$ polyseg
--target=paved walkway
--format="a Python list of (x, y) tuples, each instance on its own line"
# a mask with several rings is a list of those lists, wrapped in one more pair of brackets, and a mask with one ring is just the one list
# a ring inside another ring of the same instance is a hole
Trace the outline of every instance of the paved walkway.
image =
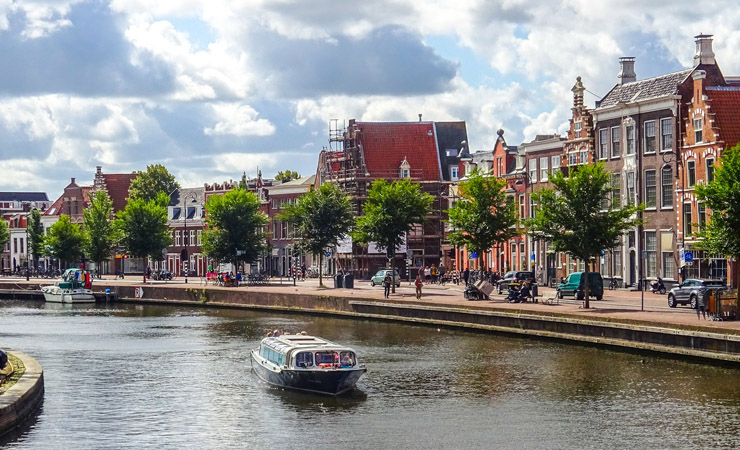
[[(504, 300), (505, 295), (494, 294), (489, 301), (466, 301), (463, 296), (463, 285), (447, 284), (443, 286), (437, 285), (425, 285), (421, 302), (426, 304), (444, 306), (459, 306), (549, 314), (562, 314), (586, 318), (598, 318), (605, 320), (647, 322), (653, 325), (677, 326), (707, 329), (713, 331), (726, 331), (740, 334), (740, 321), (714, 321), (697, 318), (696, 311), (687, 306), (667, 307), (667, 296), (643, 292), (624, 290), (606, 290), (602, 301), (591, 300), (589, 309), (584, 309), (582, 301), (567, 297), (557, 304), (527, 303), (509, 303)], [(355, 281), (355, 289), (337, 289), (320, 287), (316, 278), (298, 282), (293, 286), (293, 281), (286, 278), (272, 280), (270, 285), (262, 286), (220, 287), (205, 283), (203, 278), (189, 278), (187, 286), (182, 276), (170, 282), (148, 281), (145, 285), (165, 285), (173, 287), (204, 287), (210, 289), (237, 289), (241, 290), (315, 294), (335, 296), (356, 296), (360, 298), (383, 300), (383, 287), (373, 287), (366, 281)], [(414, 287), (405, 280), (395, 294), (391, 294), (390, 300), (417, 302)], [(104, 280), (95, 280), (96, 285), (142, 285), (142, 279), (138, 277), (127, 277), (123, 280), (105, 276)], [(541, 299), (555, 298), (555, 289), (540, 286)], [(25, 279), (16, 279), (2, 277), (0, 282), (16, 281), (20, 285), (26, 284)], [(31, 284), (51, 284), (52, 280), (40, 279), (31, 279)], [(324, 279), (325, 286), (333, 286), (333, 279)]]

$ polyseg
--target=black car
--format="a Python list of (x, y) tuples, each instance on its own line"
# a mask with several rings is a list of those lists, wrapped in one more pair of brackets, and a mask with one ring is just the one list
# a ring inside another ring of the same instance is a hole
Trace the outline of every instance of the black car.
[(534, 281), (534, 276), (533, 272), (523, 271), (508, 271), (497, 283), (497, 289), (499, 294), (503, 294), (503, 291), (508, 290), (508, 285), (511, 283), (515, 283), (525, 281)]
[(690, 304), (691, 308), (696, 309), (699, 301), (708, 289), (715, 289), (725, 287), (725, 284), (720, 280), (709, 280), (687, 279), (669, 291), (668, 298), (668, 306), (672, 308), (679, 304)]

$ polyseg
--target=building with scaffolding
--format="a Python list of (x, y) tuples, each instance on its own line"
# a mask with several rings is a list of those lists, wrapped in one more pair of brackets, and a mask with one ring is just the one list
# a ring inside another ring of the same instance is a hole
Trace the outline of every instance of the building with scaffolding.
[[(356, 215), (360, 215), (369, 190), (373, 182), (380, 179), (393, 180), (408, 179), (420, 185), (423, 191), (434, 197), (433, 210), (423, 225), (418, 225), (407, 235), (405, 247), (397, 249), (395, 265), (403, 278), (415, 277), (420, 267), (443, 264), (449, 268), (452, 263), (449, 258), (451, 246), (447, 243), (444, 224), (450, 204), (450, 185), (458, 181), (460, 174), (460, 153), (467, 153), (467, 134), (465, 122), (442, 122), (422, 121), (419, 114), (419, 122), (360, 122), (353, 119), (345, 126), (335, 119), (330, 122), (329, 147), (320, 152), (316, 180), (316, 185), (328, 182), (337, 183), (341, 190), (349, 195)], [(390, 263), (383, 252), (374, 245), (360, 246), (347, 239), (332, 255), (338, 269), (353, 272), (358, 278), (367, 278)]]

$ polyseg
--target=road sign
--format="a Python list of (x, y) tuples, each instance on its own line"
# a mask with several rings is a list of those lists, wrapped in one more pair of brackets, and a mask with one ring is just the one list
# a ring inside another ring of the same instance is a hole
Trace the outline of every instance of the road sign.
[(689, 263), (693, 261), (693, 252), (689, 251), (685, 251), (687, 252), (684, 252), (684, 259), (686, 263)]
[(473, 259), (477, 259), (478, 255), (477, 256), (477, 252), (473, 252), (470, 254), (470, 258)]
[(533, 252), (535, 251), (531, 252), (531, 261), (534, 262), (535, 260), (535, 252)]
[(326, 257), (330, 257), (331, 256), (331, 252), (329, 251), (326, 252)]

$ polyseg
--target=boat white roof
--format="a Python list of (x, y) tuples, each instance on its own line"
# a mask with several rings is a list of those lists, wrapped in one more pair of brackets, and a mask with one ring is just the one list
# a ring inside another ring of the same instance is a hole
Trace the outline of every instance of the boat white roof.
[(286, 352), (293, 349), (310, 349), (312, 350), (325, 348), (330, 349), (347, 349), (347, 347), (339, 345), (330, 341), (314, 336), (299, 334), (284, 334), (278, 337), (268, 337), (262, 341), (266, 343), (277, 350), (284, 351)]

